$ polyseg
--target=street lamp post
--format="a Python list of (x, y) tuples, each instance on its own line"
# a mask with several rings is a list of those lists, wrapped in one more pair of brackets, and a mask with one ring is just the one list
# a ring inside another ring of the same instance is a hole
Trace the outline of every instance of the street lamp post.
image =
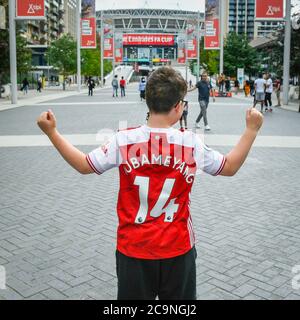
[(10, 0), (9, 3), (9, 36), (10, 58), (10, 70), (11, 92), (11, 103), (13, 104), (17, 104), (17, 68), (16, 47), (16, 37), (15, 16), (15, 0)]
[(81, 25), (80, 27), (81, 21), (81, 0), (77, 0), (76, 13), (76, 17), (77, 23), (76, 27), (77, 35), (77, 78), (78, 92), (82, 91), (81, 90), (81, 51), (80, 53), (81, 45)]
[(286, 7), (285, 28), (284, 49), (284, 56), (283, 77), (283, 104), (286, 105), (288, 104), (289, 96), (288, 98), (289, 92), (289, 82), (290, 74), (289, 70), (290, 66), (290, 57), (291, 35), (291, 0), (286, 0)]

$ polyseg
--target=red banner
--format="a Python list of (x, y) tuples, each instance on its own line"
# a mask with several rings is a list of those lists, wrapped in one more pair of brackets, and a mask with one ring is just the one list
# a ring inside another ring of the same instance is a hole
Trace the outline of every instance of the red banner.
[(115, 62), (118, 63), (123, 61), (123, 49), (121, 48), (116, 48), (115, 55)]
[(21, 19), (30, 19), (38, 19), (45, 18), (45, 4), (44, 0), (17, 0), (16, 5), (16, 18)]
[(81, 48), (96, 48), (96, 18), (83, 18), (85, 19), (81, 19)]
[(255, 5), (255, 19), (257, 20), (261, 19), (262, 20), (282, 20), (284, 17), (284, 0), (256, 0)]
[(113, 38), (111, 37), (109, 38), (104, 38), (104, 58), (113, 58)]
[(178, 60), (177, 58), (178, 63), (180, 63), (184, 64), (186, 62), (185, 57), (186, 56), (185, 52), (185, 48), (178, 48)]
[(193, 38), (193, 39), (188, 40), (187, 49), (187, 58), (189, 59), (193, 59), (197, 58), (197, 39)]
[(219, 19), (215, 19), (210, 21), (205, 21), (205, 32), (204, 45), (205, 49), (218, 49), (220, 48), (219, 37)]
[(174, 35), (170, 34), (124, 34), (123, 37), (123, 45), (142, 45), (151, 46), (174, 46), (175, 42), (175, 38)]

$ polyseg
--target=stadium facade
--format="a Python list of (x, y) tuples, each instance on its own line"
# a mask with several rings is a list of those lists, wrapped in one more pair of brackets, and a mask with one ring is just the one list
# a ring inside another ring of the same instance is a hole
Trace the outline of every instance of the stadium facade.
[(164, 5), (164, 9), (159, 8), (159, 1), (152, 0), (132, 2), (130, 6), (121, 1), (115, 1), (109, 5), (102, 4), (97, 9), (97, 29), (99, 33), (103, 22), (103, 29), (109, 21), (113, 29), (114, 35), (118, 34), (119, 42), (121, 42), (122, 52), (122, 63), (129, 64), (135, 63), (142, 67), (154, 65), (174, 64), (178, 59), (180, 42), (185, 41), (185, 36), (191, 26), (196, 30), (202, 30), (201, 34), (203, 34), (204, 22), (205, 1), (195, 1), (191, 0), (183, 1), (168, 1)]

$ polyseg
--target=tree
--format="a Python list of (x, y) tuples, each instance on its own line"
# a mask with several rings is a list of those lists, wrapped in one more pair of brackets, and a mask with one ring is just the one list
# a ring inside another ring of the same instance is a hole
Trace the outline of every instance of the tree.
[(258, 63), (258, 55), (256, 50), (250, 46), (246, 35), (238, 35), (235, 33), (229, 33), (225, 40), (224, 49), (224, 73), (229, 76), (236, 76), (237, 68), (244, 68), (246, 74), (253, 75), (260, 71), (260, 67)]
[(46, 59), (49, 59), (50, 63), (59, 70), (59, 72), (63, 75), (64, 79), (69, 75), (75, 74), (77, 67), (76, 59), (77, 55), (76, 50), (76, 43), (72, 36), (67, 33), (57, 40), (53, 41), (47, 51), (46, 55)]
[(219, 54), (219, 50), (205, 50), (204, 47), (204, 40), (203, 42), (200, 47), (201, 47), (200, 52), (200, 61), (201, 67), (207, 71), (210, 75), (217, 74), (219, 71), (219, 59), (220, 55)]

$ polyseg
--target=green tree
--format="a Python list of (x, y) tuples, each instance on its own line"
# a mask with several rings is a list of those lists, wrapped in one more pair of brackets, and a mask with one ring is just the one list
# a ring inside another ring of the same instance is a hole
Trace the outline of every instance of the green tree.
[(201, 44), (200, 55), (200, 61), (201, 67), (207, 71), (210, 75), (217, 74), (219, 71), (219, 59), (220, 55), (219, 54), (219, 50), (205, 50), (204, 47), (204, 41), (202, 46)]
[(258, 59), (258, 55), (256, 50), (250, 46), (246, 35), (238, 35), (235, 33), (229, 33), (225, 40), (224, 49), (224, 73), (229, 76), (236, 76), (237, 68), (244, 68), (246, 74), (251, 75), (256, 74), (259, 70)]
[(77, 62), (76, 43), (72, 36), (67, 33), (57, 40), (53, 41), (47, 51), (46, 55), (46, 59), (48, 59), (53, 66), (59, 70), (59, 72), (63, 75), (64, 79), (69, 75), (76, 73), (77, 66)]

